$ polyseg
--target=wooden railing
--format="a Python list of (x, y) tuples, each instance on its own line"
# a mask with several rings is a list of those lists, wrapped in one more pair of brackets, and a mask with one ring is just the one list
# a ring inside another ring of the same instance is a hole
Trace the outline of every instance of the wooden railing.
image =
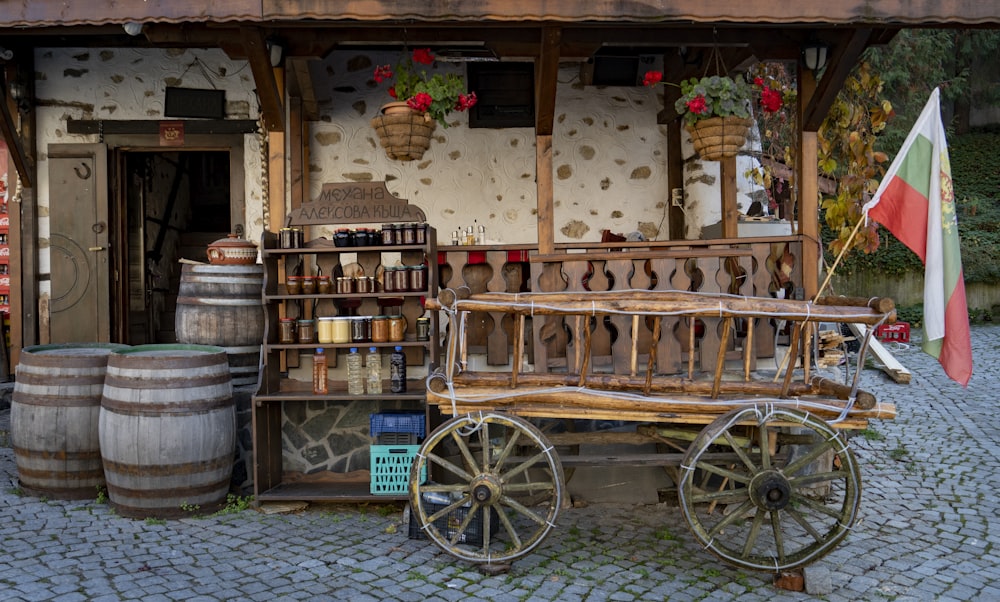
[[(533, 245), (439, 247), (440, 289), (467, 287), (473, 295), (486, 292), (567, 292), (647, 290), (725, 293), (753, 297), (801, 298), (802, 282), (800, 258), (803, 241), (796, 236), (636, 243), (596, 243), (588, 245), (557, 245), (558, 254), (539, 255)], [(715, 318), (700, 318), (694, 321), (679, 317), (662, 321), (657, 353), (658, 372), (679, 373), (694, 365), (700, 370), (712, 370), (721, 345), (722, 320)], [(525, 354), (537, 373), (564, 369), (581, 325), (571, 324), (563, 316), (541, 316), (531, 320)], [(488, 365), (505, 366), (512, 362), (515, 324), (512, 314), (497, 312), (473, 312), (465, 325), (469, 354), (485, 354)], [(629, 355), (622, 350), (632, 347), (632, 337), (638, 337), (639, 346), (646, 349), (653, 334), (650, 321), (642, 321), (637, 329), (613, 316), (590, 325), (594, 356), (620, 362)], [(758, 360), (775, 357), (774, 343), (785, 335), (786, 326), (778, 321), (757, 320), (751, 325), (744, 320), (736, 322), (734, 335), (728, 337), (727, 356), (738, 358), (749, 327), (754, 330), (751, 368), (755, 368)]]

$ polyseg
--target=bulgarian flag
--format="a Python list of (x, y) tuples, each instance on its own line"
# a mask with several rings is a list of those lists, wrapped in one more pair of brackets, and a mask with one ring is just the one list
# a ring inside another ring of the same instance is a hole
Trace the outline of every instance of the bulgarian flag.
[(924, 333), (922, 347), (925, 352), (937, 359), (948, 376), (965, 387), (972, 375), (972, 358), (969, 325), (951, 173), (944, 128), (940, 116), (939, 90), (935, 89), (873, 197), (863, 208), (864, 214), (884, 226), (899, 240), (920, 257), (925, 266), (924, 285)]

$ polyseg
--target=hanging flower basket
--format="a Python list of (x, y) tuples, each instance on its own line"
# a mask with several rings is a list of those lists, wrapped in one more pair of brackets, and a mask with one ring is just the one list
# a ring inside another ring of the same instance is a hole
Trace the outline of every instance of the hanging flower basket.
[(718, 161), (726, 157), (733, 157), (746, 142), (748, 133), (752, 123), (750, 119), (734, 116), (704, 118), (686, 126), (690, 134), (694, 149), (703, 160)]
[(420, 160), (430, 144), (431, 137), (438, 123), (425, 112), (419, 112), (411, 108), (404, 102), (392, 102), (383, 106), (379, 115), (372, 119), (371, 124), (379, 137), (381, 145), (390, 159), (403, 161)]

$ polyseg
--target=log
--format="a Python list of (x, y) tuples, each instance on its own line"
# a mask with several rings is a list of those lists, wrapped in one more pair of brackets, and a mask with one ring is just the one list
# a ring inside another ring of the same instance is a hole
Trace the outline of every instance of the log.
[[(713, 381), (694, 381), (678, 377), (658, 377), (649, 384), (649, 391), (656, 393), (674, 393), (688, 395), (710, 395), (713, 387)], [(789, 385), (789, 396), (828, 395), (844, 401), (849, 399), (850, 387), (822, 377), (814, 377), (810, 384), (795, 382)], [(645, 378), (634, 378), (626, 375), (596, 374), (588, 377), (585, 386), (596, 390), (642, 392), (647, 387)], [(782, 384), (763, 381), (722, 381), (719, 386), (719, 394), (731, 396), (737, 394), (778, 397)], [(509, 393), (510, 374), (502, 372), (465, 372), (454, 377), (454, 384), (458, 387), (477, 388), (481, 386), (503, 388)], [(527, 373), (518, 375), (518, 382), (529, 388), (580, 386), (577, 376), (572, 374)], [(876, 397), (871, 393), (859, 389), (855, 405), (861, 409), (869, 410), (875, 407)], [(432, 390), (443, 392), (445, 388), (444, 382), (438, 378), (430, 382)]]
[(832, 296), (824, 296), (816, 299), (815, 303), (821, 305), (851, 306), (858, 307), (867, 307), (877, 312), (885, 314), (892, 313), (895, 309), (895, 305), (893, 299), (886, 297), (872, 297), (868, 298), (862, 297)]
[[(602, 410), (621, 413), (615, 420), (633, 420), (628, 415), (638, 412), (657, 416), (660, 421), (672, 421), (687, 414), (713, 414), (717, 417), (725, 412), (757, 403), (778, 403), (792, 407), (798, 407), (824, 418), (837, 418), (847, 407), (849, 402), (832, 399), (798, 398), (779, 401), (768, 399), (729, 398), (712, 401), (703, 397), (678, 395), (670, 398), (643, 398), (637, 395), (572, 387), (554, 389), (550, 387), (510, 389), (502, 386), (486, 386), (464, 387), (455, 385), (455, 405), (476, 409), (518, 407), (524, 404), (543, 405), (575, 414), (595, 410)], [(428, 389), (427, 402), (438, 405), (442, 412), (450, 409), (453, 401), (439, 380)], [(872, 409), (861, 409), (855, 404), (848, 413), (851, 417), (891, 419), (895, 417), (895, 410), (888, 416), (886, 404), (878, 404)]]
[(700, 317), (769, 317), (807, 322), (850, 322), (874, 325), (895, 319), (895, 314), (877, 313), (869, 307), (821, 305), (799, 300), (764, 297), (745, 297), (730, 295), (693, 293), (681, 291), (655, 291), (639, 290), (579, 293), (484, 293), (456, 299), (456, 295), (445, 290), (439, 296), (439, 300), (427, 299), (426, 306), (429, 311), (452, 307), (459, 311), (494, 311), (524, 315), (570, 315), (625, 314), (655, 315), (670, 314)]

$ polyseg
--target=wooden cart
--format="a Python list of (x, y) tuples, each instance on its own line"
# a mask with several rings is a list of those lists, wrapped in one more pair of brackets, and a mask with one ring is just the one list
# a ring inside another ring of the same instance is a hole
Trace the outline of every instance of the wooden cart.
[[(873, 327), (896, 319), (890, 299), (796, 301), (714, 294), (638, 290), (609, 292), (503, 294), (445, 290), (427, 306), (447, 316), (446, 358), (427, 382), (427, 400), (448, 418), (427, 436), (414, 461), (409, 484), (410, 510), (427, 537), (455, 557), (478, 563), (507, 563), (532, 551), (555, 526), (560, 510), (567, 506), (566, 474), (579, 465), (663, 465), (676, 483), (681, 513), (699, 543), (726, 561), (749, 570), (782, 571), (810, 563), (836, 547), (857, 519), (861, 492), (860, 472), (845, 433), (867, 428), (868, 419), (893, 419), (896, 408), (857, 388), (857, 370), (851, 383), (821, 376), (815, 370), (814, 332), (818, 324), (862, 323)], [(474, 312), (503, 312), (512, 317), (515, 341), (510, 371), (468, 371), (465, 323)], [(529, 371), (522, 366), (527, 319), (567, 331), (565, 361), (557, 369)], [(787, 337), (787, 360), (768, 373), (753, 358), (755, 323), (779, 320)], [(666, 321), (688, 327), (672, 331), (670, 343), (681, 340), (687, 368), (678, 374), (663, 374), (657, 352)], [(657, 452), (591, 458), (579, 453), (582, 442), (655, 443)], [(695, 360), (699, 329), (715, 329), (721, 340), (715, 361)], [(599, 433), (573, 433), (573, 424), (593, 420), (618, 421), (635, 428)], [(614, 327), (610, 356), (595, 353), (591, 334), (599, 322)], [(866, 338), (857, 357), (865, 356)]]

